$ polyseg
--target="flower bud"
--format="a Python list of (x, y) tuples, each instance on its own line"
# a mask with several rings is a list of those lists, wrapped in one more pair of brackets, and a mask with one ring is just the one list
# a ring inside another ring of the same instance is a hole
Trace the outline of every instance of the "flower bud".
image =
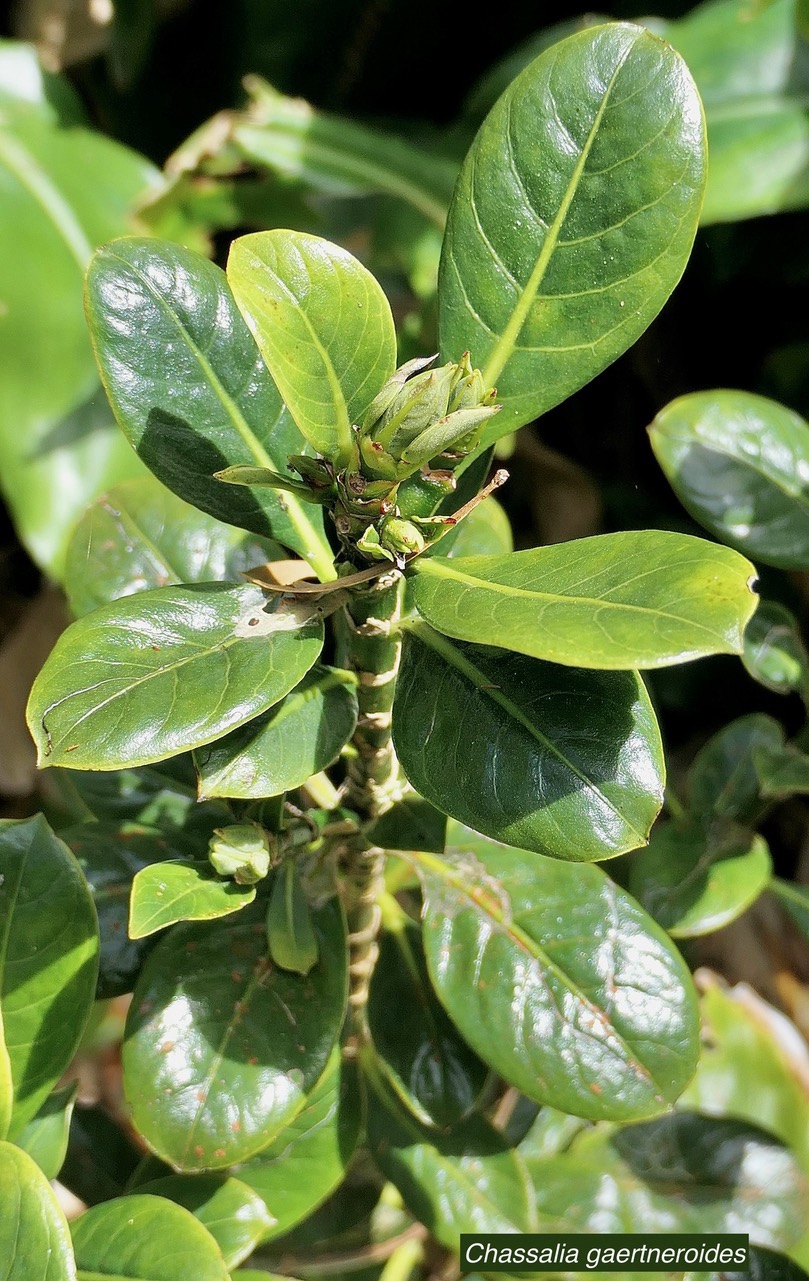
[(209, 861), (219, 875), (231, 877), (240, 885), (251, 885), (266, 877), (269, 871), (271, 858), (270, 835), (257, 824), (247, 823), (226, 826), (215, 830), (210, 840), (208, 854)]

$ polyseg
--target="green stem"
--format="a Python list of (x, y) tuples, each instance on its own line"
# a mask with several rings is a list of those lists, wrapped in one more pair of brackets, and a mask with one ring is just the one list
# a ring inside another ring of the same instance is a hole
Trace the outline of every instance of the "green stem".
[[(398, 627), (401, 611), (402, 576), (396, 570), (379, 578), (372, 586), (353, 590), (343, 616), (341, 663), (357, 674), (359, 717), (353, 743), (356, 754), (347, 764), (346, 801), (366, 821), (377, 817), (389, 808), (401, 793), (402, 785), (391, 734), (392, 709), (401, 651), (401, 640)], [(352, 1032), (355, 1044), (367, 1038), (366, 1010), (369, 984), (378, 953), (377, 938), (381, 921), (379, 900), (384, 888), (384, 850), (367, 844), (362, 837), (347, 840), (342, 857), (349, 934)]]

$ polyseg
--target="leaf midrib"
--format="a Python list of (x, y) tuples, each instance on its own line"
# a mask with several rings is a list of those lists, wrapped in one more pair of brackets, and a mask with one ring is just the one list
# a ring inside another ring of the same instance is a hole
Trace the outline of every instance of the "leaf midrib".
[(522, 588), (476, 577), (467, 570), (463, 572), (450, 567), (441, 559), (433, 557), (426, 559), (419, 558), (416, 563), (416, 572), (441, 577), (454, 579), (472, 588), (512, 597), (527, 599), (542, 604), (564, 604), (630, 612), (670, 620), (681, 625), (685, 624), (704, 633), (715, 640), (721, 633), (694, 619), (655, 607), (610, 600), (604, 597), (585, 597), (540, 591), (536, 589)]
[(488, 388), (495, 384), (512, 353), (540, 289), (585, 168), (618, 76), (635, 46), (638, 36), (623, 53), (610, 78), (588, 134), (561, 200), (556, 214), (548, 229), (535, 264), (504, 328), (489, 357), (483, 372), (483, 382)]
[(699, 435), (683, 436), (667, 429), (662, 424), (653, 429), (664, 441), (688, 448), (697, 447), (720, 458), (731, 460), (744, 470), (769, 483), (788, 500), (800, 508), (804, 516), (809, 517), (809, 493), (804, 489), (792, 490), (788, 488), (789, 477), (780, 472), (765, 469), (763, 466), (756, 466), (751, 458), (737, 451), (730, 444), (721, 446), (703, 439)]
[(419, 640), (439, 654), (453, 667), (472, 682), (477, 690), (497, 704), (513, 719), (517, 721), (537, 742), (554, 756), (594, 795), (615, 818), (637, 837), (639, 847), (647, 844), (647, 834), (639, 832), (634, 825), (601, 790), (593, 780), (589, 778), (549, 739), (528, 718), (498, 687), (494, 687), (475, 666), (472, 662), (462, 656), (452, 642), (434, 629), (423, 624), (414, 624), (408, 630)]
[(4, 129), (0, 128), (0, 156), (23, 189), (32, 197), (46, 215), (65, 245), (83, 277), (86, 265), (94, 249), (70, 205), (28, 148)]

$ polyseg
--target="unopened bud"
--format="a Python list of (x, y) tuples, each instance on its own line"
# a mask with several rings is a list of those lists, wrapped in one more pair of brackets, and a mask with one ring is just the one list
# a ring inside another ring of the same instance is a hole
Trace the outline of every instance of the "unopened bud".
[(269, 871), (271, 858), (270, 835), (256, 823), (231, 825), (215, 830), (210, 840), (208, 854), (209, 861), (219, 875), (231, 877), (240, 885), (251, 885), (266, 877)]

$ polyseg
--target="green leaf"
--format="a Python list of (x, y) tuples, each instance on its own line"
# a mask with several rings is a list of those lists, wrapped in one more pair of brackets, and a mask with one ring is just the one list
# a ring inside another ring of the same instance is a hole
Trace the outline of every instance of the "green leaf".
[(176, 1281), (180, 1278), (191, 1278), (195, 1281), (229, 1281), (228, 1272), (218, 1245), (206, 1228), (187, 1210), (159, 1196), (136, 1195), (123, 1197), (95, 1206), (73, 1221), (71, 1228), (80, 1281), (99, 1281), (102, 1277), (114, 1281)]
[(694, 759), (689, 775), (689, 810), (707, 823), (714, 819), (729, 819), (753, 825), (760, 817), (763, 809), (762, 788), (757, 766), (759, 752), (783, 749), (784, 733), (779, 723), (767, 715), (755, 713), (737, 719), (724, 727), (705, 744)]
[(732, 221), (790, 209), (805, 208), (809, 203), (809, 119), (806, 108), (809, 73), (793, 0), (778, 0), (750, 7), (745, 0), (722, 0), (697, 6), (679, 20), (665, 24), (663, 34), (686, 59), (703, 99), (707, 120), (710, 164), (707, 189), (702, 215), (702, 223)]
[(152, 1181), (139, 1186), (138, 1193), (163, 1197), (189, 1210), (213, 1237), (220, 1249), (227, 1267), (232, 1269), (249, 1256), (274, 1222), (263, 1201), (252, 1189), (238, 1179), (227, 1175), (202, 1174), (198, 1175), (175, 1175)]
[(430, 975), (438, 995), (462, 1035), (488, 1064), (530, 1098), (586, 1118), (633, 1119), (662, 1113), (685, 1087), (695, 1068), (698, 1052), (698, 1018), (692, 983), (685, 964), (660, 927), (596, 866), (574, 866), (494, 844), (452, 824), (449, 831), (452, 850), (441, 859), (429, 854), (414, 854), (424, 886), (424, 944)]
[(761, 746), (754, 753), (754, 765), (762, 796), (766, 800), (782, 800), (794, 794), (809, 794), (809, 757), (792, 744), (775, 746)]
[(444, 1128), (460, 1121), (473, 1110), (488, 1078), (488, 1069), (460, 1037), (433, 992), (428, 975), (419, 926), (395, 911), (395, 903), (389, 905), (383, 919), (386, 927), (379, 944), (379, 956), (372, 976), (368, 1005), (368, 1025), (379, 1063), (395, 1093), (423, 1124)]
[(66, 554), (65, 584), (71, 611), (78, 617), (116, 599), (148, 589), (175, 584), (238, 579), (241, 572), (283, 556), (282, 550), (275, 544), (223, 524), (176, 497), (149, 475), (115, 486), (88, 508), (73, 532)]
[(469, 556), (506, 554), (513, 551), (513, 540), (510, 522), (503, 508), (490, 496), (444, 536), (435, 546), (443, 557), (456, 558)]
[(419, 612), (439, 631), (462, 640), (499, 646), (552, 662), (603, 669), (652, 668), (683, 662), (713, 653), (742, 653), (744, 628), (757, 603), (751, 588), (756, 569), (737, 553), (690, 536), (660, 531), (632, 531), (599, 536), (500, 556), (475, 556), (456, 561), (438, 557), (419, 557), (414, 563), (413, 600)]
[[(132, 881), (136, 874), (149, 865), (189, 853), (178, 840), (156, 828), (149, 828), (132, 823), (114, 823), (103, 821), (86, 823), (63, 830), (61, 837), (74, 853), (87, 881), (99, 917), (100, 957), (97, 998), (106, 999), (131, 991), (144, 959), (153, 943), (130, 939), (127, 927)], [(203, 839), (200, 854), (205, 852), (207, 840)]]
[(0, 43), (0, 103), (5, 116), (33, 114), (54, 124), (66, 126), (85, 124), (85, 115), (80, 99), (67, 78), (46, 71), (40, 61), (33, 45), (20, 41), (2, 39)]
[(143, 1158), (142, 1145), (136, 1146), (129, 1125), (126, 1133), (101, 1106), (79, 1107), (74, 1110), (68, 1138), (68, 1150), (59, 1180), (89, 1206), (122, 1195), (127, 1181), (133, 1177)]
[[(265, 595), (257, 588), (213, 583), (156, 589), (114, 602), (73, 623), (61, 637), (33, 686), (27, 713), (42, 766), (64, 764), (83, 769), (113, 770), (156, 761), (207, 743), (265, 711), (292, 689), (316, 660), (324, 641), (321, 622), (301, 620), (293, 611), (264, 616)], [(257, 620), (255, 633), (248, 632), (248, 620)]]
[(701, 1018), (704, 1031), (702, 1048), (696, 1074), (680, 1101), (681, 1106), (717, 1116), (725, 1116), (763, 1127), (793, 1150), (805, 1170), (809, 1169), (809, 1101), (803, 1081), (801, 1059), (795, 1057), (791, 1045), (792, 1030), (781, 1023), (775, 1010), (743, 984), (727, 990), (714, 980), (701, 997)]
[(237, 302), (300, 431), (315, 450), (343, 468), (351, 459), (354, 425), (359, 424), (375, 395), (394, 371), (396, 360), (396, 336), (389, 304), (376, 279), (347, 251), (318, 237), (292, 231), (274, 230), (241, 237), (231, 245), (227, 276)]
[(262, 912), (250, 908), (212, 929), (201, 922), (177, 926), (158, 944), (147, 961), (135, 991), (123, 1051), (125, 1085), (135, 1124), (153, 1151), (179, 1169), (190, 1171), (224, 1168), (249, 1157), (267, 1145), (298, 1112), (325, 1067), (342, 1025), (346, 999), (346, 932), (339, 905), (333, 899), (313, 914), (321, 960), (305, 978), (273, 967), (269, 962)]
[(7, 1142), (0, 1142), (0, 1203), (4, 1207), (0, 1222), (0, 1257), (3, 1261), (3, 1281), (76, 1281), (76, 1272), (67, 1221), (46, 1179), (29, 1155)]
[(0, 863), (4, 871), (0, 883), (0, 989), (5, 1035), (14, 1086), (14, 1107), (9, 1135), (14, 1139), (35, 1115), (73, 1058), (93, 1003), (98, 969), (98, 927), (95, 909), (87, 886), (72, 853), (52, 832), (41, 814), (26, 820), (0, 822)]
[(797, 621), (790, 611), (776, 602), (762, 599), (745, 632), (742, 661), (748, 673), (757, 681), (771, 691), (784, 694), (799, 690), (805, 700), (809, 694), (809, 657), (804, 646)]
[(196, 754), (200, 797), (263, 798), (295, 788), (332, 763), (353, 734), (357, 719), (357, 698), (352, 674), (331, 667), (315, 666), (285, 698), (268, 712)]
[[(0, 321), (0, 471), (4, 493), (21, 538), (38, 564), (58, 579), (70, 530), (89, 502), (106, 487), (142, 470), (118, 432), (99, 387), (82, 308), (83, 273), (94, 245), (126, 231), (134, 202), (161, 186), (160, 174), (145, 158), (88, 129), (66, 83), (52, 76), (41, 82), (31, 67), (27, 90), (19, 83), (20, 56), (0, 67), (0, 93), (6, 101), (0, 126), (0, 180), (3, 192), (0, 232), (5, 249), (0, 262), (0, 295), (4, 304)], [(67, 114), (45, 105), (69, 97)], [(36, 103), (20, 106), (21, 97), (31, 95)], [(17, 105), (8, 110), (8, 98), (15, 98)]]
[(222, 880), (209, 866), (182, 861), (167, 861), (139, 869), (132, 882), (128, 932), (131, 939), (141, 939), (179, 921), (212, 920), (229, 915), (250, 904), (255, 898), (255, 886), (243, 886), (229, 880)]
[(447, 822), (446, 815), (416, 794), (412, 792), (395, 803), (366, 829), (365, 835), (371, 843), (387, 850), (413, 850), (442, 853), (444, 848)]
[(212, 474), (230, 465), (250, 462), (284, 472), (289, 455), (302, 452), (304, 443), (286, 409), (232, 298), (224, 273), (206, 259), (177, 245), (133, 238), (116, 241), (96, 254), (88, 271), (86, 296), (88, 320), (102, 377), (121, 428), (140, 457), (163, 482), (180, 497), (213, 516), (265, 537), (272, 537), (304, 556), (323, 579), (334, 577), (332, 555), (324, 536), (319, 510), (302, 506), (295, 496), (223, 485)]
[(809, 939), (809, 887), (785, 881), (774, 876), (769, 887), (777, 897), (805, 938)]
[(785, 568), (809, 567), (809, 424), (797, 414), (774, 401), (747, 392), (719, 390), (681, 396), (661, 410), (648, 430), (656, 457), (677, 496), (692, 516), (721, 540), (761, 562)]
[(11, 1064), (5, 1040), (2, 1013), (2, 1007), (0, 1007), (0, 1141), (6, 1138), (10, 1127), (13, 1105), (13, 1084)]
[(435, 155), (400, 138), (316, 109), (304, 100), (285, 96), (257, 77), (250, 77), (247, 86), (253, 99), (249, 113), (237, 119), (231, 134), (233, 146), (251, 164), (308, 184), (316, 190), (335, 196), (359, 196), (382, 193), (401, 199), (442, 230), (457, 174), (457, 165), (453, 160)]
[(581, 387), (632, 345), (659, 311), (680, 278), (693, 244), (705, 180), (704, 125), (699, 98), (684, 63), (669, 45), (637, 26), (615, 23), (575, 34), (541, 55), (507, 89), (484, 122), (463, 165), (450, 210), (439, 275), (439, 335), (442, 360), (455, 359), (466, 349), (490, 386), (496, 384), (503, 408), (483, 437), (491, 441), (540, 415)]
[(789, 1151), (760, 1129), (739, 1122), (680, 1112), (640, 1125), (626, 1126), (612, 1133), (596, 1130), (581, 1136), (569, 1153), (540, 1162), (532, 1171), (542, 1232), (701, 1232), (743, 1232), (762, 1245), (786, 1246), (796, 1239), (803, 1229), (807, 1207), (807, 1184)]
[(265, 1232), (264, 1241), (282, 1235), (306, 1218), (342, 1183), (358, 1141), (361, 1123), (361, 1111), (356, 1068), (342, 1059), (340, 1047), (336, 1046), (320, 1079), (310, 1091), (303, 1106), (294, 1118), (256, 1158), (238, 1168), (238, 1178), (258, 1192), (276, 1223)]
[[(484, 1118), (473, 1116), (447, 1131), (429, 1129), (408, 1115), (373, 1072), (368, 1100), (368, 1140), (372, 1152), (385, 1177), (397, 1187), (408, 1209), (445, 1248), (456, 1251), (459, 1232), (509, 1233), (529, 1230), (534, 1224), (527, 1173), (519, 1156)], [(372, 1069), (368, 1058), (362, 1064), (368, 1070)]]
[(37, 1113), (16, 1137), (16, 1144), (34, 1160), (48, 1180), (56, 1179), (62, 1167), (67, 1149), (69, 1130), (78, 1086), (73, 1082), (56, 1090), (47, 1097)]
[(645, 687), (637, 673), (579, 671), (480, 646), (456, 643), (423, 626), (406, 633), (393, 716), (394, 741), (401, 764), (412, 785), (434, 805), (492, 838), (573, 862), (596, 860), (643, 845), (662, 802), (664, 766), (658, 728)]
[(809, 1274), (788, 1257), (777, 1252), (751, 1246), (748, 1252), (748, 1265), (744, 1272), (723, 1270), (723, 1277), (730, 1281), (807, 1281)]
[(714, 824), (707, 830), (696, 824), (668, 823), (654, 830), (648, 848), (632, 860), (628, 887), (645, 909), (675, 938), (695, 937), (721, 929), (746, 911), (768, 886), (772, 868), (768, 846), (762, 837), (734, 824)]
[[(201, 848), (206, 848), (209, 834), (214, 827), (228, 821), (231, 809), (220, 801), (199, 804), (196, 794), (196, 776), (191, 755), (187, 754), (169, 759), (150, 767), (100, 773), (69, 770), (61, 770), (59, 777), (68, 781), (75, 790), (86, 811), (81, 818), (93, 817), (118, 824), (130, 822), (146, 828), (158, 828), (164, 831), (170, 842), (193, 840), (200, 834), (204, 837)], [(189, 846), (187, 852), (195, 853), (200, 846)]]

